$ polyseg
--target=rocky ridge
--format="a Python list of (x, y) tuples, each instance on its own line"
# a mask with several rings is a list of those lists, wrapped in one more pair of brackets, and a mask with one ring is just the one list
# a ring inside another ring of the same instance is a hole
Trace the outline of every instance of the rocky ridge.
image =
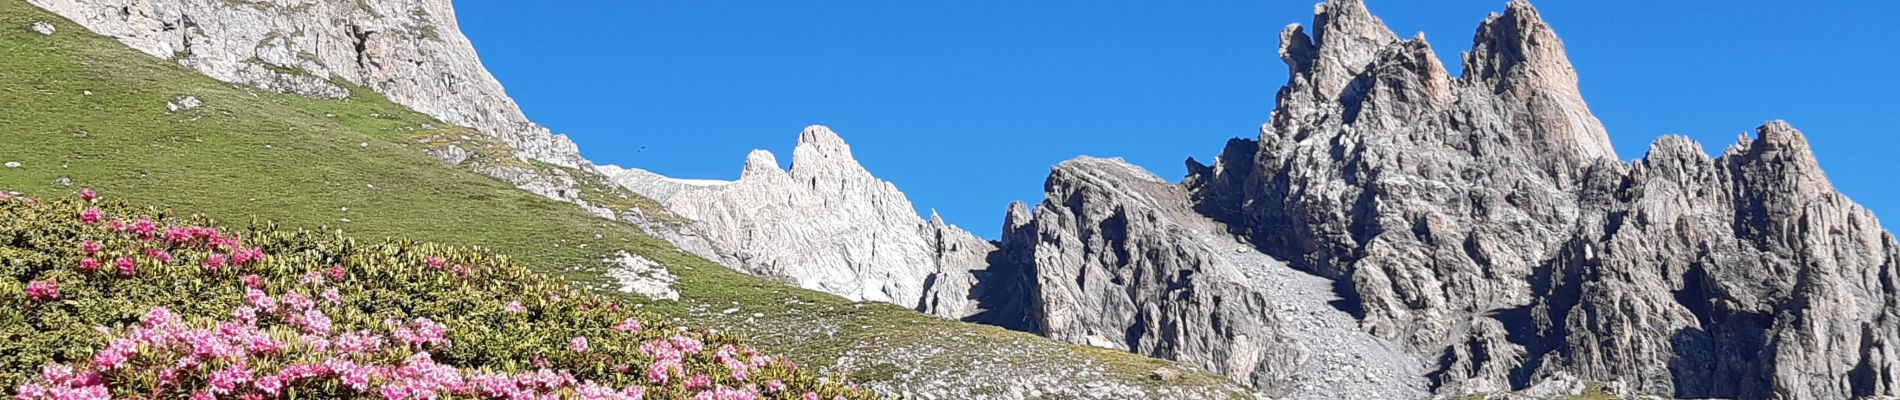
[(1003, 252), (1024, 269), (1030, 292), (1015, 297), (1035, 300), (1025, 318), (1032, 329), (1048, 337), (1185, 362), (1247, 382), (1274, 398), (1305, 399), (1355, 398), (1390, 399), (1426, 397), (1425, 362), (1397, 344), (1366, 333), (1353, 317), (1327, 304), (1335, 299), (1330, 280), (1294, 270), (1227, 232), (1227, 227), (1194, 211), (1188, 192), (1122, 160), (1083, 157), (1056, 165), (1045, 185), (1048, 194), (1032, 214), (1023, 203), (1011, 204)]
[(1258, 140), (1233, 140), (1213, 167), (1191, 163), (1187, 181), (1199, 209), (1297, 268), (1337, 280), (1368, 333), (1402, 342), (1411, 352), (1436, 361), (1428, 376), (1436, 393), (1482, 393), (1526, 389), (1544, 382), (1596, 380), (1630, 392), (1680, 397), (1833, 398), (1895, 395), (1892, 360), (1895, 243), (1870, 214), (1831, 188), (1800, 133), (1783, 122), (1770, 122), (1714, 159), (1692, 140), (1665, 136), (1640, 161), (1620, 163), (1576, 90), (1576, 78), (1553, 31), (1527, 2), (1515, 1), (1480, 25), (1460, 77), (1449, 76), (1422, 37), (1400, 41), (1357, 1), (1331, 1), (1318, 7), (1311, 37), (1297, 24), (1283, 30), (1280, 54), (1293, 72)]
[(684, 247), (708, 250), (743, 271), (858, 300), (893, 303), (947, 318), (967, 317), (980, 311), (974, 295), (978, 274), (984, 273), (993, 245), (934, 216), (927, 221), (919, 216), (908, 199), (890, 183), (875, 178), (853, 158), (849, 145), (827, 127), (811, 126), (800, 133), (789, 170), (782, 169), (771, 152), (757, 149), (747, 156), (741, 178), (735, 181), (686, 180), (670, 178), (644, 170), (607, 167), (616, 184), (662, 204), (670, 212), (691, 221), (688, 233), (660, 235)]

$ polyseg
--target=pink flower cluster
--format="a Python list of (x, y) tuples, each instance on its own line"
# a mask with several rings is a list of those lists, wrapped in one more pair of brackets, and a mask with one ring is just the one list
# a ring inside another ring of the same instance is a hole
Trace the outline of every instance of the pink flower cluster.
[[(104, 225), (105, 231), (115, 233), (128, 233), (138, 240), (134, 248), (119, 252), (116, 258), (106, 256), (107, 251), (99, 240), (86, 240), (80, 245), (86, 256), (78, 265), (79, 271), (90, 274), (96, 273), (108, 259), (119, 275), (129, 277), (138, 275), (140, 257), (158, 265), (171, 265), (178, 261), (177, 251), (184, 249), (207, 249), (210, 253), (201, 260), (204, 270), (217, 272), (231, 266), (246, 266), (264, 260), (262, 248), (244, 246), (242, 241), (215, 228), (196, 226), (178, 226), (162, 228), (155, 220), (140, 218), (129, 223), (115, 218)], [(88, 208), (80, 213), (80, 221), (90, 226), (105, 220), (106, 214), (98, 208)]]
[[(107, 342), (88, 358), (45, 366), (37, 377), (14, 388), (14, 400), (142, 398), (240, 399), (309, 398), (381, 398), (389, 400), (456, 398), (513, 399), (631, 399), (758, 400), (766, 397), (820, 400), (821, 395), (792, 388), (779, 378), (797, 370), (789, 361), (765, 355), (750, 347), (705, 342), (689, 332), (645, 326), (639, 319), (616, 315), (610, 332), (579, 324), (564, 349), (507, 349), (506, 356), (532, 359), (528, 366), (500, 363), (511, 371), (461, 367), (454, 362), (490, 362), (484, 351), (494, 345), (494, 337), (463, 336), (464, 347), (453, 347), (450, 326), (422, 314), (370, 323), (360, 311), (333, 307), (373, 305), (375, 296), (346, 302), (347, 286), (328, 286), (349, 277), (344, 265), (317, 266), (297, 280), (268, 282), (261, 276), (295, 264), (255, 267), (267, 257), (264, 251), (218, 229), (113, 215), (87, 204), (81, 214), (80, 283), (139, 276), (154, 279), (197, 273), (241, 278), (242, 300), (226, 319), (183, 318), (164, 307), (150, 308), (134, 326), (97, 329)], [(61, 301), (59, 282), (43, 276), (26, 284), (26, 298), (41, 303)], [(620, 305), (582, 296), (576, 309), (587, 318), (620, 311)], [(439, 255), (422, 259), (427, 269), (466, 277), (472, 270)], [(557, 304), (576, 293), (554, 290), (532, 295)], [(554, 317), (571, 311), (568, 307), (538, 306), (535, 316)], [(509, 314), (527, 313), (528, 306), (512, 300), (502, 310)], [(71, 295), (83, 295), (90, 286), (70, 284)], [(89, 203), (98, 196), (89, 189), (80, 194)], [(434, 354), (454, 354), (439, 362)], [(628, 354), (636, 342), (641, 354)]]
[(396, 339), (406, 345), (414, 347), (447, 347), (451, 345), (447, 335), (447, 326), (424, 317), (419, 317), (410, 322), (404, 324), (394, 320), (385, 321), (385, 325), (390, 326)]
[[(365, 330), (334, 335), (294, 321), (303, 312), (320, 311), (322, 307), (294, 292), (273, 298), (254, 288), (248, 288), (247, 304), (238, 314), (256, 313), (269, 306), (285, 324), (299, 329), (293, 333), (251, 317), (216, 323), (212, 328), (191, 327), (166, 308), (153, 308), (141, 318), (141, 323), (124, 331), (77, 370), (65, 365), (49, 365), (39, 379), (16, 388), (15, 400), (109, 399), (113, 390), (164, 396), (167, 392), (197, 399), (234, 398), (256, 399), (281, 398), (293, 390), (319, 394), (324, 386), (345, 388), (360, 396), (394, 400), (451, 397), (499, 399), (556, 399), (566, 392), (583, 399), (642, 399), (649, 388), (637, 385), (617, 389), (588, 380), (577, 379), (568, 371), (546, 369), (510, 374), (476, 370), (464, 370), (436, 362), (428, 349), (448, 345), (446, 326), (423, 317), (406, 323), (389, 322), (394, 340), (412, 347), (386, 347), (391, 338)], [(733, 389), (721, 387), (696, 396), (709, 399), (756, 399), (756, 396), (732, 396)], [(293, 363), (292, 360), (323, 360), (315, 363)], [(392, 364), (381, 364), (378, 360), (402, 360)], [(676, 339), (681, 343), (698, 343), (691, 339)]]
[(57, 281), (49, 279), (47, 280), (36, 280), (28, 283), (25, 289), (26, 294), (30, 300), (45, 302), (44, 301), (58, 300), (60, 294)]

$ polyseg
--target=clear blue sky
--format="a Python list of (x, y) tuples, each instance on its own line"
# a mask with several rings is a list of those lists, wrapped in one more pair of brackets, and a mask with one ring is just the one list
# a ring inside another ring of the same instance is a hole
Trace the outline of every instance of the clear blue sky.
[[(1099, 2), (1085, 1), (840, 2), (604, 1), (458, 1), (458, 17), (488, 66), (533, 119), (573, 138), (592, 161), (643, 168), (682, 178), (736, 179), (749, 149), (770, 149), (788, 164), (795, 135), (807, 124), (828, 124), (849, 141), (865, 167), (904, 190), (923, 213), (935, 208), (951, 222), (993, 239), (1009, 200), (1038, 201), (1050, 165), (1080, 155), (1121, 157), (1177, 181), (1189, 155), (1207, 161), (1229, 137), (1254, 137), (1287, 73), (1275, 54), (1279, 29), (1291, 22), (1310, 23), (1312, 1)], [(1900, 2), (1638, 1), (1545, 1), (1536, 4), (1565, 41), (1581, 77), (1583, 93), (1625, 159), (1639, 158), (1657, 135), (1688, 134), (1716, 152), (1764, 121), (1784, 118), (1807, 133), (1828, 175), (1846, 193), (1900, 227), (1900, 181), (1891, 162), (1900, 152), (1895, 116), (1900, 116), (1900, 35), (1891, 25), (1900, 18)], [(1485, 14), (1503, 9), (1505, 1), (1371, 1), (1368, 6), (1403, 38), (1422, 30), (1451, 69)]]

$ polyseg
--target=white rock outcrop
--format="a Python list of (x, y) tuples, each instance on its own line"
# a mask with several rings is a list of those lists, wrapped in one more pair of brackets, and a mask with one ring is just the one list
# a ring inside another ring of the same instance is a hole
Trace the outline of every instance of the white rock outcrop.
[(769, 277), (856, 300), (888, 302), (949, 318), (965, 317), (980, 311), (972, 293), (994, 245), (937, 218), (923, 219), (903, 193), (892, 184), (875, 177), (855, 160), (847, 143), (825, 126), (809, 126), (799, 135), (790, 170), (781, 169), (773, 153), (757, 149), (747, 156), (741, 178), (735, 181), (684, 180), (671, 178), (643, 170), (605, 166), (617, 184), (660, 203), (674, 214), (691, 220), (700, 242), (678, 244), (684, 248), (708, 245), (732, 266), (752, 274)]

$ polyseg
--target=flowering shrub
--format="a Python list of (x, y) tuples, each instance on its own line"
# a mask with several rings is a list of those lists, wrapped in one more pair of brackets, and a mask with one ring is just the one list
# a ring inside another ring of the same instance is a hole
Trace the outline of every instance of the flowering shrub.
[(199, 219), (102, 203), (97, 194), (85, 189), (78, 198), (46, 201), (17, 197), (0, 199), (0, 338), (19, 339), (0, 342), (0, 382), (18, 400), (134, 398), (362, 398), (407, 399), (462, 398), (537, 399), (548, 398), (737, 400), (750, 399), (869, 399), (875, 395), (819, 380), (782, 358), (764, 354), (727, 335), (689, 331), (622, 306), (613, 299), (582, 292), (530, 272), (490, 252), (399, 241), (366, 243), (334, 233), (281, 230), (267, 224), (227, 231)]

